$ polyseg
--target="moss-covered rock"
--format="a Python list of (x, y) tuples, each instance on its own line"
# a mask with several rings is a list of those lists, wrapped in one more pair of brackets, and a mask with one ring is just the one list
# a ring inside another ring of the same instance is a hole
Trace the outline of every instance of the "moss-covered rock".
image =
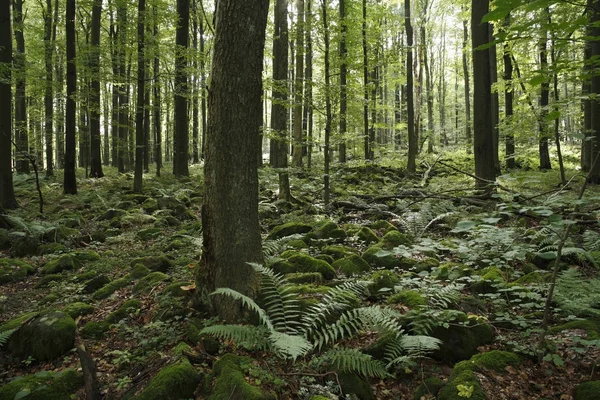
[(132, 279), (139, 279), (149, 274), (151, 272), (150, 271), (147, 267), (142, 264), (137, 264), (133, 265), (131, 275)]
[[(39, 253), (39, 249), (40, 241), (38, 237), (33, 235), (25, 234), (15, 237), (11, 234), (12, 240), (11, 253), (16, 257), (22, 257), (31, 256), (35, 255)], [(18, 233), (23, 233), (21, 232), (15, 232)]]
[(384, 270), (382, 271), (378, 271), (372, 274), (370, 278), (372, 282), (368, 287), (369, 291), (372, 295), (377, 295), (383, 289), (387, 289), (386, 292), (390, 292), (399, 281), (398, 275), (391, 271)]
[(161, 228), (146, 228), (148, 229), (143, 229), (137, 232), (136, 235), (140, 240), (145, 241), (151, 240), (156, 238), (162, 235), (163, 233), (163, 229)]
[(353, 255), (337, 260), (332, 265), (333, 268), (340, 271), (347, 276), (358, 275), (371, 270), (371, 266), (361, 257), (357, 255)]
[(288, 248), (297, 249), (305, 249), (309, 247), (307, 243), (304, 240), (300, 239), (294, 239), (287, 242), (286, 245)]
[(323, 276), (318, 272), (307, 272), (305, 273), (295, 273), (287, 274), (285, 277), (290, 283), (301, 284), (305, 283), (320, 284), (323, 282)]
[(133, 267), (137, 264), (141, 264), (148, 268), (149, 270), (153, 271), (157, 271), (165, 273), (174, 267), (174, 263), (169, 259), (165, 256), (151, 256), (147, 257), (137, 258), (131, 261), (130, 265)]
[(61, 311), (48, 311), (37, 316), (26, 324), (21, 325), (17, 332), (11, 336), (7, 345), (7, 350), (22, 360), (31, 357), (38, 361), (44, 361), (51, 360), (62, 355), (71, 349), (75, 344), (76, 325), (73, 319), (68, 315)]
[(149, 274), (140, 279), (136, 284), (133, 289), (133, 293), (138, 293), (145, 292), (149, 291), (152, 287), (161, 282), (170, 279), (168, 275), (161, 272), (156, 271)]
[(99, 219), (101, 220), (105, 220), (109, 221), (115, 219), (119, 219), (128, 213), (127, 212), (127, 211), (120, 209), (109, 209), (101, 215)]
[(274, 398), (271, 394), (265, 392), (259, 388), (251, 385), (246, 381), (244, 372), (241, 365), (250, 363), (250, 359), (246, 357), (242, 357), (231, 354), (225, 354), (214, 364), (212, 375), (215, 378), (213, 390), (207, 400), (224, 400), (233, 399), (256, 400), (270, 400)]
[(64, 400), (73, 398), (78, 390), (83, 384), (83, 376), (79, 374), (73, 369), (68, 369), (60, 372), (42, 371), (35, 374), (22, 377), (18, 377), (0, 388), (0, 399), (12, 400), (16, 398), (17, 394), (22, 393), (21, 398), (29, 400)]
[[(191, 295), (192, 291), (188, 289), (193, 287), (194, 283), (187, 281), (178, 281), (180, 282), (171, 283), (165, 287), (162, 293), (165, 295), (169, 295), (173, 297), (186, 297)], [(183, 288), (188, 288), (186, 289)]]
[(67, 247), (64, 244), (56, 242), (52, 242), (54, 243), (49, 243), (43, 244), (39, 246), (39, 254), (42, 255), (52, 254), (63, 253), (67, 251)]
[(391, 230), (383, 236), (382, 241), (382, 247), (388, 250), (398, 246), (403, 245), (408, 246), (412, 244), (412, 240), (406, 235), (396, 230)]
[(99, 261), (101, 258), (99, 254), (95, 251), (88, 250), (85, 250), (81, 251), (76, 251), (71, 254), (79, 261), (83, 263), (88, 262)]
[(493, 350), (485, 353), (475, 355), (468, 360), (465, 360), (455, 364), (453, 371), (453, 375), (457, 375), (467, 370), (473, 371), (487, 369), (499, 372), (508, 366), (516, 366), (522, 363), (524, 359), (515, 353), (497, 350)]
[(146, 387), (140, 394), (135, 397), (135, 400), (177, 400), (181, 399), (194, 398), (194, 393), (201, 380), (200, 376), (193, 366), (186, 360), (163, 368), (150, 381)]
[(80, 331), (81, 336), (85, 338), (96, 339), (102, 339), (105, 335), (111, 328), (111, 324), (109, 322), (103, 321), (98, 322), (94, 321), (90, 321), (83, 326)]
[(20, 280), (31, 274), (35, 271), (35, 268), (25, 262), (16, 259), (0, 258), (0, 284), (8, 283)]
[(102, 274), (93, 278), (87, 282), (86, 281), (85, 285), (83, 289), (83, 292), (88, 294), (96, 292), (98, 290), (111, 282), (107, 275)]
[(495, 292), (498, 285), (505, 282), (504, 275), (501, 270), (501, 269), (495, 266), (491, 266), (483, 269), (480, 274), (480, 280), (475, 282), (471, 286), (471, 291), (475, 293), (490, 293)]
[(536, 284), (541, 284), (546, 282), (549, 277), (549, 273), (542, 273), (538, 271), (533, 271), (522, 276), (513, 282), (513, 283), (521, 285)]
[(27, 312), (4, 323), (0, 327), (0, 333), (10, 330), (16, 329), (20, 327), (21, 325), (39, 315), (39, 312)]
[(61, 281), (67, 277), (67, 275), (63, 274), (51, 274), (43, 276), (39, 279), (35, 286), (37, 288), (41, 288), (49, 286), (51, 282), (54, 282)]
[(486, 400), (487, 397), (480, 384), (471, 370), (467, 370), (457, 375), (444, 386), (440, 391), (438, 395), (438, 400), (463, 400), (466, 398), (473, 400)]
[(342, 391), (345, 395), (352, 394), (356, 396), (356, 398), (363, 400), (370, 400), (375, 398), (371, 385), (356, 374), (350, 373), (338, 373), (338, 380), (341, 387)]
[(442, 320), (448, 319), (448, 322), (453, 322), (447, 327), (437, 326), (430, 335), (441, 340), (442, 344), (439, 349), (433, 353), (433, 358), (450, 363), (468, 359), (477, 353), (477, 347), (491, 342), (493, 338), (492, 328), (487, 322), (470, 318), (465, 313), (458, 313), (454, 314), (448, 314), (448, 317), (441, 315)]
[(108, 315), (105, 321), (111, 323), (116, 323), (125, 318), (131, 313), (135, 312), (137, 310), (141, 307), (141, 302), (136, 299), (129, 299), (124, 302), (118, 309)]
[(197, 318), (190, 318), (186, 323), (184, 327), (187, 341), (194, 345), (201, 345), (205, 352), (211, 355), (216, 355), (220, 351), (221, 345), (219, 341), (210, 336), (206, 334), (202, 334), (201, 331), (204, 327), (203, 321)]
[(321, 250), (322, 253), (332, 256), (336, 260), (353, 255), (359, 255), (358, 251), (352, 248), (346, 246), (338, 245), (331, 245), (327, 246), (324, 246)]
[(81, 302), (76, 302), (68, 305), (64, 307), (63, 311), (68, 314), (71, 318), (76, 319), (77, 317), (90, 314), (94, 312), (95, 308), (94, 306)]
[(418, 291), (412, 290), (405, 290), (400, 292), (396, 293), (391, 296), (387, 299), (388, 304), (402, 304), (408, 307), (413, 308), (418, 308), (426, 305), (426, 300)]
[(335, 270), (330, 264), (325, 261), (310, 256), (304, 253), (295, 253), (289, 257), (287, 261), (283, 261), (277, 262), (272, 265), (273, 270), (278, 273), (285, 274), (301, 272), (317, 272), (321, 274), (323, 278), (329, 280), (335, 278)]
[(393, 230), (397, 230), (395, 226), (389, 222), (385, 220), (377, 220), (370, 225), (370, 228), (373, 229), (380, 231), (386, 232), (386, 233)]
[(379, 239), (377, 235), (370, 228), (366, 227), (363, 227), (358, 231), (357, 236), (360, 240), (366, 243), (366, 244), (377, 243), (379, 242)]
[(304, 234), (310, 232), (313, 228), (312, 226), (307, 224), (296, 222), (291, 222), (274, 227), (267, 237), (268, 240), (277, 239), (295, 234)]
[(427, 257), (427, 258), (420, 260), (417, 261), (413, 266), (415, 272), (421, 272), (426, 271), (430, 272), (439, 267), (440, 263), (436, 258), (431, 257)]
[(126, 286), (130, 283), (130, 277), (125, 277), (123, 278), (117, 279), (111, 282), (94, 292), (92, 296), (95, 300), (103, 299), (111, 295), (117, 290)]
[(417, 387), (413, 394), (413, 400), (421, 400), (421, 398), (428, 395), (433, 396), (436, 398), (438, 394), (445, 384), (445, 382), (440, 379), (436, 377), (431, 377), (424, 379), (422, 383)]
[(391, 254), (382, 248), (381, 245), (374, 245), (365, 250), (362, 255), (362, 258), (370, 264), (374, 268), (394, 269), (399, 266), (400, 260), (392, 254)]
[(573, 330), (578, 329), (583, 330), (587, 332), (587, 338), (592, 340), (596, 340), (600, 339), (600, 321), (591, 319), (586, 320), (576, 320), (567, 322), (567, 323), (552, 327), (549, 330), (550, 333), (556, 333), (560, 332), (564, 330)]
[(46, 263), (41, 269), (43, 274), (54, 274), (65, 271), (69, 270), (73, 270), (77, 269), (81, 267), (81, 262), (72, 254), (66, 254), (57, 259), (52, 260)]
[(578, 385), (573, 389), (574, 400), (597, 400), (600, 393), (600, 379), (595, 381), (585, 382)]
[(340, 228), (337, 224), (331, 221), (323, 221), (315, 226), (312, 231), (307, 234), (305, 238), (312, 239), (331, 239), (342, 240), (346, 238), (346, 232)]
[(158, 201), (156, 199), (152, 198), (148, 198), (142, 203), (142, 207), (145, 212), (149, 214), (151, 214), (159, 209)]

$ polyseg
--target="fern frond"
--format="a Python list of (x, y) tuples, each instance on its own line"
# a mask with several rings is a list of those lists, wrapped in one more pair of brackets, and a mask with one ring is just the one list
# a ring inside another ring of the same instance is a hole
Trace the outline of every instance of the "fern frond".
[(234, 299), (242, 302), (242, 304), (258, 314), (260, 322), (263, 324), (271, 331), (274, 329), (269, 317), (265, 311), (251, 298), (240, 293), (232, 289), (228, 288), (218, 288), (209, 295), (223, 295), (228, 296)]
[(3, 332), (0, 332), (0, 347), (4, 346), (8, 341), (10, 337), (17, 329), (11, 329)]
[(232, 341), (241, 346), (249, 350), (265, 350), (271, 347), (271, 343), (268, 337), (269, 331), (263, 327), (248, 325), (214, 325), (206, 327), (200, 331), (200, 334), (207, 334), (222, 340)]
[(385, 358), (387, 362), (386, 368), (397, 367), (409, 367), (414, 365), (414, 359), (424, 357), (433, 351), (437, 350), (441, 344), (440, 340), (430, 336), (422, 335), (406, 335), (391, 341), (386, 347)]
[(435, 290), (427, 290), (428, 303), (430, 307), (444, 309), (449, 307), (450, 305), (455, 304), (460, 300), (461, 294), (460, 290), (465, 286), (461, 284), (453, 283), (446, 286), (431, 288)]
[(589, 229), (584, 232), (583, 237), (583, 247), (588, 251), (600, 251), (600, 234), (590, 229)]
[(338, 371), (355, 373), (367, 377), (371, 377), (384, 378), (390, 376), (382, 362), (374, 359), (369, 355), (362, 353), (355, 349), (331, 349), (313, 360), (316, 365), (326, 365), (328, 369), (332, 369)]
[(291, 358), (294, 362), (299, 356), (303, 356), (309, 353), (313, 348), (312, 344), (302, 336), (298, 335), (291, 335), (284, 333), (273, 331), (269, 337), (272, 347), (277, 354), (283, 358)]

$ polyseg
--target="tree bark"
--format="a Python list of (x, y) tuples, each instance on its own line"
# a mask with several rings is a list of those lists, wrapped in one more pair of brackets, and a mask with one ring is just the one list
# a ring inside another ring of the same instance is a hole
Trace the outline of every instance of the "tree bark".
[(119, 138), (117, 146), (117, 167), (119, 172), (124, 173), (125, 169), (127, 152), (128, 120), (129, 105), (128, 90), (129, 83), (127, 79), (126, 71), (125, 50), (127, 39), (127, 9), (122, 2), (117, 4), (117, 31), (118, 43), (116, 51), (117, 55), (119, 74), (118, 86), (119, 98)]
[(77, 194), (76, 173), (76, 149), (76, 104), (75, 99), (77, 88), (76, 61), (76, 50), (75, 46), (76, 42), (75, 31), (75, 0), (66, 0), (66, 20), (65, 24), (66, 30), (67, 75), (66, 125), (65, 140), (65, 157), (64, 180), (63, 189), (65, 194)]
[(176, 177), (189, 176), (188, 160), (189, 154), (189, 126), (188, 103), (187, 99), (188, 91), (188, 78), (186, 54), (188, 47), (189, 21), (189, 15), (190, 7), (189, 0), (177, 0), (177, 13), (179, 21), (176, 31), (175, 81), (175, 86), (174, 145), (173, 172)]
[(95, 0), (93, 4), (92, 13), (91, 36), (91, 45), (92, 47), (90, 55), (91, 82), (90, 105), (89, 109), (91, 138), (90, 145), (90, 176), (94, 178), (100, 178), (104, 176), (102, 168), (101, 153), (100, 120), (100, 61), (100, 25), (102, 9), (102, 0)]
[(304, 81), (304, 0), (296, 0), (297, 13), (296, 32), (295, 84), (294, 89), (293, 133), (292, 165), (295, 167), (301, 167), (302, 165), (304, 139), (303, 136), (302, 123), (303, 115), (302, 110), (303, 100), (302, 98)]
[(209, 109), (205, 169), (205, 194), (202, 212), (203, 240), (202, 264), (196, 282), (201, 300), (208, 300), (210, 309), (226, 321), (238, 321), (244, 314), (239, 304), (222, 297), (207, 297), (216, 287), (229, 287), (251, 297), (256, 297), (260, 280), (248, 262), (262, 263), (262, 255), (260, 228), (258, 220), (258, 165), (256, 155), (260, 146), (259, 133), (262, 122), (262, 76), (264, 43), (269, 1), (220, 0), (216, 13), (214, 48), (209, 97)]
[(199, 94), (200, 90), (198, 82), (198, 33), (198, 23), (197, 0), (192, 0), (192, 32), (191, 34), (194, 52), (194, 55), (192, 63), (192, 69), (194, 76), (192, 80), (192, 158), (192, 162), (196, 164), (200, 162), (199, 149)]
[(53, 58), (52, 27), (53, 18), (52, 11), (52, 0), (46, 0), (46, 7), (43, 11), (44, 23), (44, 38), (45, 70), (46, 74), (44, 100), (45, 116), (44, 124), (45, 132), (46, 158), (46, 176), (51, 176), (54, 174), (53, 169), (53, 121), (54, 117), (53, 113), (54, 109), (53, 86), (53, 66), (52, 62)]
[(369, 96), (368, 85), (369, 81), (368, 60), (367, 26), (367, 7), (366, 0), (362, 0), (362, 39), (363, 61), (363, 121), (364, 143), (364, 152), (365, 160), (372, 160), (373, 156), (371, 146), (369, 132)]
[[(541, 83), (540, 102), (540, 111), (538, 115), (539, 139), (539, 169), (544, 170), (551, 169), (551, 166), (548, 141), (549, 141), (549, 128), (547, 118), (548, 112), (550, 83), (548, 79), (546, 79)], [(548, 70), (547, 34), (547, 27), (545, 23), (542, 23), (542, 35), (539, 41), (539, 51), (540, 69), (542, 73), (547, 74)]]
[(30, 172), (29, 161), (23, 153), (27, 153), (29, 146), (27, 120), (26, 84), (27, 70), (27, 66), (25, 48), (25, 42), (23, 28), (23, 0), (14, 0), (13, 8), (14, 34), (17, 47), (14, 57), (15, 85), (15, 140), (17, 149), (16, 154), (16, 172), (28, 174)]
[[(504, 133), (505, 139), (506, 168), (510, 170), (516, 168), (515, 156), (514, 133), (511, 125), (513, 114), (513, 90), (512, 79), (513, 69), (510, 45), (507, 43), (504, 44), (503, 60), (504, 64), (504, 84), (505, 114), (505, 124), (506, 128)], [(510, 13), (505, 20), (505, 24), (508, 28), (510, 24)]]
[(329, 29), (327, 21), (327, 0), (322, 0), (322, 19), (324, 31), (324, 62), (325, 96), (326, 111), (325, 132), (324, 161), (324, 204), (325, 206), (329, 205), (330, 197), (330, 140), (332, 121), (332, 108), (330, 96), (330, 63), (329, 59), (330, 47)]
[(414, 174), (416, 171), (416, 158), (418, 150), (418, 146), (415, 128), (414, 86), (413, 79), (413, 30), (411, 18), (411, 4), (410, 0), (405, 0), (405, 27), (407, 40), (406, 59), (406, 75), (407, 79), (406, 88), (407, 114), (408, 142), (408, 151), (407, 170), (410, 174)]
[(347, 158), (346, 153), (346, 143), (344, 138), (347, 131), (347, 121), (346, 117), (347, 109), (347, 62), (348, 52), (346, 40), (347, 30), (347, 26), (345, 6), (346, 0), (339, 0), (340, 37), (339, 49), (340, 59), (340, 105), (339, 130), (341, 141), (339, 144), (338, 162), (345, 163)]
[[(161, 98), (159, 78), (160, 76), (160, 64), (159, 53), (156, 51), (154, 58), (153, 75), (154, 73), (153, 86), (154, 134), (154, 144), (156, 168), (156, 175), (160, 177), (160, 173), (162, 166), (162, 136), (161, 113)], [(158, 17), (157, 6), (153, 5), (153, 33), (156, 45), (158, 43)]]
[(145, 145), (144, 119), (145, 103), (145, 59), (144, 55), (145, 35), (145, 0), (138, 0), (138, 13), (137, 36), (138, 47), (137, 52), (138, 73), (137, 74), (137, 93), (136, 116), (135, 160), (134, 180), (133, 191), (136, 193), (141, 193), (143, 189), (143, 170)]
[[(471, 153), (472, 143), (471, 114), (470, 89), (470, 84), (467, 47), (469, 38), (468, 37), (468, 22), (465, 18), (463, 21), (463, 40), (462, 59), (464, 79), (464, 91), (465, 113), (465, 136), (467, 143), (467, 148), (466, 146), (467, 153)], [(464, 11), (467, 8), (463, 8)]]
[[(600, 152), (600, 74), (592, 74), (591, 81), (590, 94), (594, 97), (590, 100), (591, 106), (591, 122), (590, 120), (591, 134), (593, 135), (591, 157), (591, 171), (589, 175), (589, 182), (595, 184), (600, 184), (600, 162), (592, 163)], [(597, 22), (600, 22), (600, 0), (594, 0), (590, 12), (590, 21), (592, 36), (594, 38), (600, 37), (600, 27)], [(590, 40), (590, 49), (591, 61), (600, 57), (600, 41), (596, 40)]]

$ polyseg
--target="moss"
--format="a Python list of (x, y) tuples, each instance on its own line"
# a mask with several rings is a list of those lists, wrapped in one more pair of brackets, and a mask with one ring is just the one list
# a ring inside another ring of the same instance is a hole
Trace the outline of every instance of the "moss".
[(31, 357), (38, 361), (44, 361), (51, 360), (67, 352), (73, 347), (75, 342), (76, 326), (74, 321), (70, 316), (63, 312), (54, 310), (40, 314), (27, 324), (22, 325), (16, 333), (11, 336), (7, 345), (8, 350), (13, 354), (19, 358), (24, 359)]
[(191, 291), (182, 289), (182, 287), (192, 287), (193, 282), (185, 281), (180, 281), (168, 285), (165, 287), (162, 293), (166, 295), (170, 295), (174, 297), (185, 297), (191, 294)]
[(190, 398), (194, 398), (194, 392), (201, 381), (201, 377), (189, 361), (186, 360), (163, 368), (150, 381), (146, 387), (140, 394), (135, 397), (136, 400), (174, 400)]
[(586, 331), (588, 335), (587, 338), (592, 340), (596, 340), (600, 339), (600, 321), (594, 320), (577, 320), (573, 321), (570, 321), (564, 324), (558, 326), (552, 327), (549, 330), (550, 333), (556, 333), (560, 332), (564, 330), (569, 330), (580, 329)]
[(62, 310), (66, 313), (72, 318), (74, 319), (80, 316), (87, 315), (93, 313), (95, 309), (95, 307), (91, 305), (81, 302), (77, 302), (69, 304)]
[(399, 257), (401, 258), (395, 260), (397, 260), (397, 267), (403, 271), (407, 271), (413, 269), (417, 269), (416, 273), (420, 271), (415, 267), (418, 265), (419, 261), (408, 257)]
[(333, 239), (342, 240), (346, 238), (346, 232), (339, 228), (337, 224), (331, 221), (324, 221), (314, 227), (314, 229), (306, 235), (306, 238), (311, 239)]
[(310, 232), (312, 230), (312, 226), (302, 223), (294, 222), (290, 222), (285, 224), (274, 227), (267, 237), (267, 239), (271, 240), (280, 238), (288, 236), (295, 234), (302, 234)]
[(17, 328), (24, 323), (29, 320), (37, 316), (40, 312), (28, 312), (10, 320), (9, 320), (0, 326), (0, 333)]
[(137, 264), (133, 265), (132, 269), (131, 276), (134, 279), (138, 279), (143, 277), (149, 274), (151, 272), (150, 271), (147, 267), (142, 264)]
[(449, 280), (450, 276), (450, 272), (449, 267), (445, 265), (442, 265), (437, 268), (434, 269), (433, 274), (437, 280)]
[(49, 286), (50, 283), (62, 280), (66, 278), (66, 275), (62, 274), (50, 274), (40, 278), (40, 280), (36, 283), (35, 287), (37, 288), (41, 288)]
[(305, 284), (307, 285), (295, 285), (289, 288), (291, 292), (300, 294), (304, 295), (321, 294), (325, 294), (329, 292), (331, 288), (327, 286), (319, 286), (311, 285)]
[(300, 239), (293, 239), (295, 240), (291, 240), (286, 243), (287, 247), (295, 249), (305, 249), (309, 247), (304, 240)]
[(543, 274), (537, 271), (534, 271), (522, 276), (513, 282), (513, 283), (522, 285), (544, 283), (546, 282), (546, 278), (548, 277), (548, 273)]
[(110, 283), (110, 280), (106, 275), (102, 274), (93, 278), (87, 282), (86, 283), (83, 289), (84, 294), (85, 293), (93, 293), (97, 291), (99, 289)]
[(68, 369), (60, 372), (42, 371), (35, 374), (17, 378), (8, 383), (0, 388), (0, 399), (14, 399), (18, 393), (27, 393), (24, 398), (28, 400), (63, 400), (72, 398), (83, 384), (83, 376), (78, 374), (74, 369)]
[(190, 345), (184, 342), (180, 342), (170, 351), (174, 354), (172, 355), (178, 356), (180, 357), (185, 355), (185, 353), (190, 353), (193, 351)]
[(357, 235), (359, 239), (367, 244), (375, 243), (379, 243), (379, 239), (377, 235), (370, 228), (366, 227), (363, 227), (358, 231)]
[(436, 397), (445, 384), (445, 382), (438, 378), (434, 377), (431, 377), (424, 379), (422, 383), (418, 386), (413, 394), (413, 400), (419, 400), (423, 397), (429, 395)]
[(439, 267), (440, 263), (436, 258), (430, 257), (425, 258), (425, 259), (418, 261), (414, 264), (414, 268), (416, 272), (419, 272), (426, 271), (430, 272), (436, 268)]
[(310, 256), (306, 254), (301, 253), (297, 253), (288, 258), (289, 263), (291, 263), (294, 269), (294, 270), (287, 272), (320, 272), (324, 279), (330, 280), (335, 277), (335, 271), (333, 267), (327, 262)]
[(491, 326), (487, 323), (479, 320), (471, 319), (464, 313), (450, 314), (446, 311), (446, 315), (442, 314), (439, 320), (452, 322), (448, 327), (440, 326), (436, 327), (430, 335), (443, 341), (441, 347), (433, 353), (433, 358), (449, 363), (455, 362), (468, 359), (477, 353), (477, 347), (491, 342), (493, 338), (493, 334)]
[(35, 271), (34, 267), (22, 261), (13, 259), (1, 258), (0, 261), (0, 284), (2, 284), (20, 280), (31, 274)]
[(88, 271), (83, 273), (75, 275), (72, 279), (76, 282), (84, 282), (89, 280), (92, 279), (98, 275), (99, 274), (95, 271)]
[(419, 292), (412, 290), (406, 290), (394, 294), (387, 299), (388, 304), (402, 304), (408, 307), (413, 308), (418, 308), (422, 306), (426, 305), (426, 300)]
[(137, 232), (136, 235), (139, 239), (143, 241), (147, 241), (158, 237), (163, 233), (163, 229), (161, 228), (149, 228), (147, 229), (143, 229)]
[[(487, 398), (481, 386), (475, 377), (472, 371), (468, 370), (456, 376), (445, 385), (438, 394), (438, 400), (463, 400), (467, 397), (472, 400), (486, 400)], [(471, 396), (459, 396), (460, 390), (459, 385), (461, 388), (472, 389)]]
[(51, 292), (51, 293), (47, 295), (43, 298), (41, 299), (40, 304), (47, 304), (55, 302), (60, 298), (58, 294), (55, 292)]
[(174, 267), (174, 263), (165, 256), (151, 256), (149, 257), (137, 258), (131, 261), (130, 265), (133, 267), (136, 264), (141, 264), (145, 266), (152, 271), (157, 271), (165, 273)]
[(365, 400), (370, 400), (375, 398), (371, 385), (364, 380), (360, 378), (357, 374), (349, 373), (338, 373), (338, 380), (341, 387), (342, 391), (345, 395), (354, 394), (358, 399)]
[(307, 272), (305, 273), (294, 273), (288, 274), (284, 277), (291, 283), (300, 284), (304, 283), (308, 283), (321, 284), (323, 281), (323, 277), (320, 273), (316, 272)]
[(134, 299), (129, 299), (124, 302), (118, 309), (111, 313), (107, 316), (106, 321), (110, 323), (116, 323), (125, 318), (131, 313), (137, 311), (141, 306), (141, 301)]
[(585, 382), (580, 384), (575, 387), (573, 392), (574, 394), (574, 400), (594, 400), (598, 399), (598, 395), (600, 392), (600, 379), (595, 381)]
[(103, 299), (110, 296), (117, 290), (126, 286), (130, 283), (130, 278), (121, 278), (113, 281), (104, 286), (96, 291), (92, 296), (93, 299), (98, 300)]
[(474, 282), (471, 286), (471, 290), (475, 293), (490, 293), (496, 291), (496, 286), (501, 283), (505, 282), (503, 274), (500, 268), (495, 266), (491, 266), (483, 269), (480, 274), (481, 281)]
[(329, 246), (324, 246), (321, 250), (323, 254), (327, 254), (331, 256), (335, 259), (339, 259), (353, 255), (359, 253), (354, 249), (349, 247), (338, 245), (331, 245)]
[(408, 246), (412, 244), (411, 239), (407, 235), (403, 234), (396, 230), (391, 230), (383, 236), (382, 241), (382, 248), (389, 250), (400, 245), (404, 245)]
[(372, 283), (368, 287), (371, 294), (375, 295), (383, 289), (393, 289), (395, 285), (399, 282), (399, 277), (395, 273), (391, 271), (384, 270), (382, 271), (378, 271), (371, 275), (370, 281), (371, 279)]
[(467, 370), (476, 371), (476, 370), (487, 369), (501, 372), (505, 367), (518, 365), (524, 361), (523, 358), (516, 354), (511, 352), (495, 350), (484, 353), (475, 355), (468, 360), (462, 361), (454, 365), (453, 375), (457, 375)]
[(71, 254), (79, 261), (82, 262), (88, 262), (99, 261), (101, 258), (99, 254), (95, 251), (91, 251), (87, 250), (85, 251), (77, 251)]
[(373, 229), (382, 231), (387, 232), (389, 232), (393, 230), (397, 230), (395, 226), (389, 222), (385, 220), (379, 220), (374, 222), (369, 226)]
[(296, 272), (296, 268), (293, 264), (286, 260), (279, 260), (270, 265), (270, 268), (275, 272), (281, 274), (285, 274), (283, 275), (294, 273)]
[(94, 321), (90, 321), (83, 326), (80, 331), (81, 336), (85, 338), (96, 339), (102, 339), (105, 335), (111, 328), (111, 324), (107, 322), (103, 321), (98, 322)]
[(233, 399), (256, 400), (269, 400), (274, 397), (269, 394), (264, 392), (259, 388), (251, 385), (246, 381), (244, 372), (241, 365), (250, 363), (250, 359), (246, 357), (242, 357), (231, 354), (225, 354), (214, 364), (212, 375), (215, 379), (212, 393), (208, 396), (208, 400), (224, 400)]
[(370, 270), (371, 266), (361, 257), (357, 255), (352, 255), (336, 261), (332, 265), (333, 268), (340, 271), (346, 275), (346, 276), (359, 275)]
[(145, 212), (149, 214), (150, 214), (159, 209), (158, 202), (156, 199), (152, 198), (148, 198), (142, 203), (142, 207)]
[(53, 242), (54, 243), (49, 243), (40, 245), (38, 250), (40, 255), (54, 254), (59, 253), (63, 253), (67, 251), (67, 247), (65, 245), (61, 243)]
[(183, 240), (179, 239), (174, 239), (165, 249), (165, 251), (168, 251), (179, 250), (186, 247), (187, 246), (185, 242)]
[(38, 249), (40, 244), (38, 237), (27, 234), (23, 234), (25, 235), (18, 237), (13, 241), (11, 249), (12, 254), (17, 257), (23, 257), (31, 255), (35, 255), (39, 253)]
[(395, 269), (399, 264), (399, 259), (393, 255), (388, 253), (379, 245), (375, 245), (368, 248), (362, 255), (363, 259), (364, 259), (374, 268)]
[(47, 262), (41, 269), (43, 274), (53, 274), (61, 272), (68, 270), (72, 270), (77, 269), (81, 267), (81, 263), (75, 256), (71, 254), (67, 254), (60, 257), (60, 258)]
[(206, 334), (201, 334), (201, 330), (204, 328), (204, 324), (202, 320), (195, 318), (191, 318), (186, 322), (185, 327), (185, 336), (188, 341), (194, 345), (199, 345), (200, 343), (205, 352), (211, 355), (216, 355), (220, 350), (221, 345), (219, 341), (210, 336)]
[(334, 264), (332, 263), (336, 260), (333, 257), (327, 254), (320, 254), (315, 256), (316, 259), (323, 260), (327, 262), (329, 264)]
[(151, 273), (140, 279), (136, 284), (133, 289), (133, 293), (137, 293), (149, 291), (151, 288), (162, 281), (170, 279), (168, 275), (161, 272), (151, 272)]

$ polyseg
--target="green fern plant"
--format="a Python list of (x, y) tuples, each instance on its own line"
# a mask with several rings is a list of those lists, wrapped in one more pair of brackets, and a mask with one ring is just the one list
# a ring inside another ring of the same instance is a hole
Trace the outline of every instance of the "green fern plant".
[(576, 269), (570, 268), (560, 274), (556, 282), (554, 300), (564, 312), (581, 317), (587, 317), (600, 318), (600, 278), (596, 277), (591, 279), (586, 278)]
[(11, 329), (3, 332), (0, 332), (0, 347), (2, 347), (7, 343), (11, 336), (17, 329)]
[(446, 201), (438, 201), (436, 202), (425, 202), (421, 207), (419, 211), (410, 211), (406, 212), (400, 217), (397, 220), (406, 233), (417, 239), (422, 237), (426, 230), (430, 228), (434, 224), (455, 213), (453, 203)]

